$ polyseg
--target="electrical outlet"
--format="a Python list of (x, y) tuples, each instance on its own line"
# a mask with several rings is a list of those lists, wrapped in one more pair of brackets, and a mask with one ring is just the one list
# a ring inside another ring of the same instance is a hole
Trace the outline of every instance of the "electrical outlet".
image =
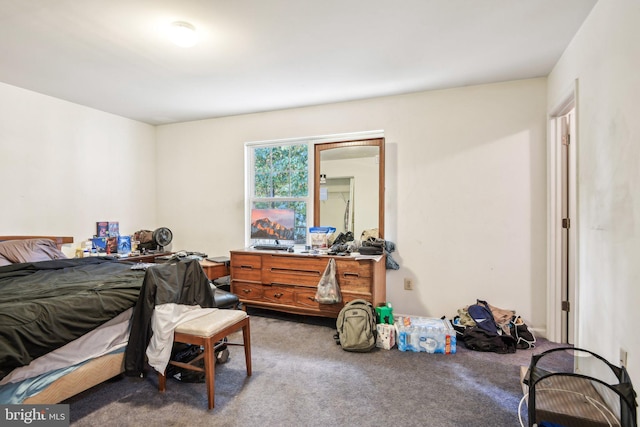
[(404, 281), (404, 289), (407, 290), (413, 290), (413, 282), (411, 278), (405, 278)]
[(619, 360), (621, 368), (622, 367), (626, 367), (627, 365), (627, 352), (625, 349), (621, 348), (620, 348), (620, 355)]

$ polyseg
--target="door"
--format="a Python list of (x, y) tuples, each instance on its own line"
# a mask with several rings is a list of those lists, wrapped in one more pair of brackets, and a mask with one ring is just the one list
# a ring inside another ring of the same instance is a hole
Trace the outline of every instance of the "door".
[(560, 159), (561, 181), (560, 185), (561, 215), (560, 222), (561, 250), (559, 264), (561, 268), (561, 342), (573, 344), (575, 340), (576, 292), (575, 270), (576, 266), (576, 240), (575, 231), (577, 222), (576, 195), (576, 161), (575, 115), (575, 108), (571, 108), (569, 112), (557, 118), (556, 123), (558, 127), (558, 141), (561, 145), (560, 150)]

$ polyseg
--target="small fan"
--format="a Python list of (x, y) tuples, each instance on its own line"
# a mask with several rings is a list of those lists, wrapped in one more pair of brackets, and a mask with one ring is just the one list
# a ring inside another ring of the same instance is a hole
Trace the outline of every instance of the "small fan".
[(153, 240), (159, 248), (158, 248), (161, 252), (164, 248), (164, 247), (170, 244), (172, 240), (173, 236), (171, 230), (165, 227), (161, 227), (153, 231)]

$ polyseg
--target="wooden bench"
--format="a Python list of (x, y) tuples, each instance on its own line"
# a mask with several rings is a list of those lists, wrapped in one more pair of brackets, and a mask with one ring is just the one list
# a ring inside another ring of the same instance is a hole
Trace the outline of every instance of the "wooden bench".
[[(252, 376), (250, 334), (250, 318), (245, 311), (219, 309), (217, 310), (183, 323), (177, 326), (174, 333), (174, 342), (199, 345), (204, 349), (203, 353), (188, 363), (170, 361), (169, 364), (183, 368), (204, 373), (208, 396), (208, 409), (212, 409), (214, 405), (215, 381), (215, 345), (232, 333), (242, 330), (243, 338), (243, 344), (226, 342), (225, 345), (240, 345), (244, 347), (247, 376)], [(164, 392), (166, 388), (166, 373), (158, 373), (159, 392)], [(204, 369), (193, 364), (204, 357)]]

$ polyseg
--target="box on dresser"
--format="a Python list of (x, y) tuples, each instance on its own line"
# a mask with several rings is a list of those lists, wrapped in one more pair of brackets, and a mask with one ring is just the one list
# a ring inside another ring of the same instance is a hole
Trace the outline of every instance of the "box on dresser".
[[(297, 314), (304, 314), (335, 318), (345, 303), (355, 299), (365, 299), (375, 305), (386, 301), (386, 273), (384, 256), (359, 258), (352, 256), (335, 256), (252, 250), (231, 250), (231, 292), (239, 296), (242, 304)], [(342, 296), (342, 302), (337, 304), (322, 304), (316, 301), (315, 297), (318, 283), (324, 272), (331, 257), (336, 261), (336, 276)]]

